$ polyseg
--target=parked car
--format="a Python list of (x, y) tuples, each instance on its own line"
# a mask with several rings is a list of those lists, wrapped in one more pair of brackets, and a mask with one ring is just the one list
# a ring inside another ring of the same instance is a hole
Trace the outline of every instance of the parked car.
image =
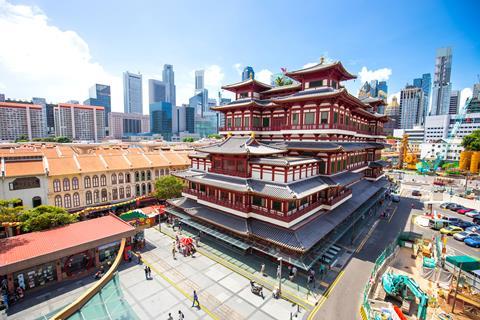
[(467, 208), (461, 205), (459, 205), (459, 206), (451, 210), (458, 212), (456, 213), (458, 213), (459, 210), (463, 210), (467, 209)]
[(473, 223), (479, 225), (480, 225), (480, 214), (475, 216), (474, 216), (472, 220)]
[(452, 223), (449, 225), (457, 226), (463, 229), (465, 229), (469, 227), (475, 226), (476, 225), (472, 222), (464, 221), (460, 221), (462, 222)]
[(445, 202), (446, 203), (442, 203), (440, 206), (440, 208), (446, 209), (447, 207), (448, 206), (452, 204), (455, 204), (450, 202)]
[(474, 218), (473, 217), (480, 214), (480, 211), (478, 210), (472, 210), (467, 212), (464, 214), (468, 217), (470, 217)]
[(465, 209), (461, 209), (457, 210), (457, 213), (461, 214), (465, 214), (469, 212), (475, 210), (472, 208), (463, 208)]
[(465, 244), (472, 247), (479, 248), (480, 248), (480, 237), (468, 237), (464, 239)]
[(443, 219), (449, 221), (449, 224), (453, 224), (463, 222), (465, 221), (459, 218), (446, 216), (444, 217), (443, 218)]
[(461, 232), (454, 234), (453, 238), (460, 241), (464, 241), (465, 238), (470, 237), (480, 237), (480, 234), (479, 234), (475, 232), (462, 231), (464, 232)]
[(412, 196), (421, 196), (422, 195), (420, 191), (418, 190), (413, 190), (412, 192)]
[(400, 196), (397, 194), (392, 194), (392, 202), (400, 202)]
[(462, 206), (458, 204), (452, 203), (454, 204), (452, 204), (448, 206), (447, 205), (447, 209), (454, 211), (458, 209), (462, 208)]
[(448, 220), (442, 219), (429, 219), (429, 226), (430, 228), (435, 230), (439, 230), (448, 226), (449, 226), (450, 222)]
[(455, 233), (459, 233), (464, 231), (461, 227), (450, 225), (450, 226), (440, 229), (440, 231), (442, 234), (449, 235), (454, 235)]
[(465, 230), (465, 231), (470, 232), (476, 232), (480, 233), (480, 226), (476, 225), (469, 227), (466, 229)]

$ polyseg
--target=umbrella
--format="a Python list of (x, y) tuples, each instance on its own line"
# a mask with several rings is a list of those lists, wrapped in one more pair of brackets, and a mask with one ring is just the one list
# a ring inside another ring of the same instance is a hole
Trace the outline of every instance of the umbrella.
[(193, 239), (189, 237), (185, 237), (181, 239), (181, 243), (185, 245), (191, 245), (193, 243)]

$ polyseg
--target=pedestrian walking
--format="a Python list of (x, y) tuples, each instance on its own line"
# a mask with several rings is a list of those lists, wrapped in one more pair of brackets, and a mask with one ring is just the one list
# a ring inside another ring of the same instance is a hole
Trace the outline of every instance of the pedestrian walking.
[(260, 272), (262, 276), (265, 276), (265, 264), (263, 263), (262, 262)]
[(312, 268), (310, 271), (310, 273), (312, 277), (313, 290), (314, 288), (315, 290), (315, 285), (316, 281), (315, 276), (315, 272)]
[(277, 268), (277, 278), (280, 278), (281, 276), (281, 269), (280, 264)]
[(145, 275), (146, 280), (148, 280), (148, 268), (146, 265), (144, 269)]
[(148, 276), (151, 280), (151, 268), (148, 266), (147, 265), (148, 271)]
[(193, 292), (193, 298), (192, 307), (196, 306), (195, 305), (195, 303), (197, 303), (197, 307), (200, 308), (200, 305), (196, 291), (195, 289)]
[(294, 276), (293, 271), (291, 266), (288, 267), (289, 279), (291, 281), (293, 281)]
[(294, 265), (292, 269), (293, 277), (296, 278), (298, 270), (297, 269)]
[(174, 320), (170, 312), (168, 315), (168, 316), (167, 320)]
[(179, 310), (178, 313), (178, 319), (180, 320), (184, 320), (185, 318), (184, 314)]

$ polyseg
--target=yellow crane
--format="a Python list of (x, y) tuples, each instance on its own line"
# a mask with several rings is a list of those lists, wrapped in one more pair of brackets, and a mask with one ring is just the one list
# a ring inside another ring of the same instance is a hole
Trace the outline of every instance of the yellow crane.
[(398, 167), (399, 169), (403, 169), (404, 167), (407, 169), (416, 170), (416, 164), (418, 161), (417, 156), (410, 147), (408, 141), (408, 134), (404, 134), (402, 138), (399, 156)]

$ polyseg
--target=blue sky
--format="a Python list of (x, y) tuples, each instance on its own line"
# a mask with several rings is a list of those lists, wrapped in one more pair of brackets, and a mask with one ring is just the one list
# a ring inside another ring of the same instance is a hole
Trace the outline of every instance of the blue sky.
[(33, 96), (43, 96), (52, 101), (75, 99), (82, 101), (87, 98), (88, 87), (95, 82), (111, 82), (115, 110), (122, 110), (121, 73), (126, 70), (139, 71), (146, 77), (159, 78), (164, 63), (174, 64), (179, 103), (185, 102), (193, 92), (193, 70), (203, 68), (207, 70), (207, 84), (213, 98), (220, 85), (240, 80), (237, 68), (252, 65), (259, 76), (266, 78), (270, 72), (279, 72), (281, 67), (294, 69), (319, 60), (322, 55), (334, 60), (341, 60), (349, 71), (356, 74), (366, 67), (358, 80), (347, 87), (355, 94), (362, 80), (378, 77), (388, 79), (389, 93), (396, 93), (408, 82), (426, 72), (433, 73), (435, 49), (444, 46), (453, 46), (452, 88), (461, 90), (472, 86), (480, 72), (480, 28), (478, 23), (479, 1), (221, 1), (61, 1), (39, 0), (12, 1), (0, 0), (0, 35), (8, 34), (7, 43), (16, 44), (14, 50), (3, 42), (0, 46), (0, 91), (13, 98), (29, 98)]

